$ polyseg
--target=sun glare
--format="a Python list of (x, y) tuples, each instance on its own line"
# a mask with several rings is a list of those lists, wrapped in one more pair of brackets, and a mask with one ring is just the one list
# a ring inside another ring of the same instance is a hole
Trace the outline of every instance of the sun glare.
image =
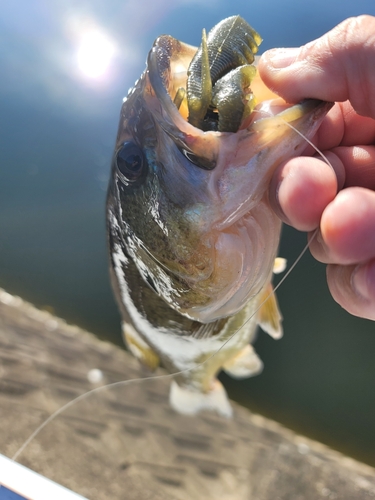
[(102, 33), (96, 30), (92, 30), (83, 35), (77, 53), (77, 60), (80, 71), (88, 78), (97, 79), (105, 75), (106, 74), (115, 55), (115, 45)]

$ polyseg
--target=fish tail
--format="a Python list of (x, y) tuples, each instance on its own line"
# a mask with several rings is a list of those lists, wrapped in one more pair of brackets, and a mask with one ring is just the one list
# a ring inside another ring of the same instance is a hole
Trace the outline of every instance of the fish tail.
[(213, 411), (225, 417), (230, 418), (233, 412), (225, 390), (221, 383), (216, 378), (212, 383), (209, 392), (203, 392), (188, 386), (181, 386), (174, 380), (172, 381), (169, 398), (171, 407), (179, 413), (190, 415), (195, 415), (204, 410)]

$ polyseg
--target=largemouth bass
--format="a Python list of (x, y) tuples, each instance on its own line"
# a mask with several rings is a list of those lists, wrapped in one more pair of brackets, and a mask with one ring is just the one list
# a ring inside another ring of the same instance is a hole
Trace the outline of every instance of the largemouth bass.
[(235, 16), (219, 23), (207, 36), (203, 34), (201, 46), (197, 49), (168, 36), (158, 37), (149, 53), (146, 70), (130, 91), (122, 106), (107, 200), (107, 214), (111, 278), (123, 320), (123, 334), (129, 350), (152, 370), (160, 363), (170, 372), (176, 375), (171, 385), (170, 402), (180, 412), (193, 414), (203, 409), (212, 409), (228, 417), (232, 412), (224, 389), (215, 376), (222, 369), (237, 378), (248, 377), (261, 371), (262, 363), (251, 345), (258, 325), (275, 338), (282, 336), (281, 317), (271, 286), (272, 273), (279, 243), (281, 223), (269, 206), (268, 187), (273, 173), (280, 162), (301, 153), (305, 147), (303, 136), (312, 137), (332, 104), (310, 99), (293, 106), (275, 98), (264, 86), (257, 75), (254, 60), (261, 38), (242, 18)]

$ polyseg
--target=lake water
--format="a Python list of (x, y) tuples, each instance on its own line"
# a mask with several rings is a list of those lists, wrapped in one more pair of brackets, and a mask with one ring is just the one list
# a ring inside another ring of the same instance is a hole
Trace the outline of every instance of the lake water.
[[(158, 34), (167, 33), (195, 46), (199, 43), (202, 27), (209, 29), (228, 15), (240, 14), (259, 31), (264, 39), (262, 50), (277, 46), (297, 46), (319, 36), (349, 16), (366, 13), (375, 15), (374, 0), (297, 2), (289, 0), (218, 1), (117, 0), (67, 1), (20, 0), (3, 5), (0, 21), (1, 65), (0, 92), (0, 158), (0, 286), (103, 337), (121, 345), (120, 320), (108, 282), (104, 210), (106, 185), (122, 99), (143, 70), (147, 53)], [(261, 333), (255, 347), (266, 365), (262, 376), (240, 382), (223, 377), (231, 396), (252, 409), (375, 466), (375, 332), (374, 323), (349, 316), (334, 303), (325, 286), (325, 268), (306, 255), (277, 293), (284, 317), (285, 338), (277, 342)], [(305, 244), (306, 236), (285, 228), (280, 254), (293, 262)], [(84, 51), (99, 40), (98, 51), (92, 63)], [(95, 65), (102, 56), (102, 66)]]

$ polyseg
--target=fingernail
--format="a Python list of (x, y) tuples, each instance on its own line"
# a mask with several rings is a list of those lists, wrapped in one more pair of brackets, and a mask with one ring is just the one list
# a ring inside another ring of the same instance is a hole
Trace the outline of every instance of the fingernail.
[(266, 52), (263, 57), (267, 58), (267, 63), (271, 65), (276, 69), (282, 69), (287, 67), (291, 65), (296, 59), (300, 51), (300, 48), (280, 48), (276, 49), (272, 49)]
[(361, 297), (366, 300), (373, 300), (375, 297), (375, 260), (368, 263), (363, 265), (363, 264), (358, 265), (356, 269), (353, 271), (352, 278), (352, 286), (355, 292)]

